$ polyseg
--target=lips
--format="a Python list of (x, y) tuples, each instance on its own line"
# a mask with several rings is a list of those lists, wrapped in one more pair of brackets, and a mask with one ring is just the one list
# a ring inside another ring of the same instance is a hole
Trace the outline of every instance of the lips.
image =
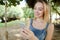
[(39, 13), (35, 13), (35, 15), (41, 15)]

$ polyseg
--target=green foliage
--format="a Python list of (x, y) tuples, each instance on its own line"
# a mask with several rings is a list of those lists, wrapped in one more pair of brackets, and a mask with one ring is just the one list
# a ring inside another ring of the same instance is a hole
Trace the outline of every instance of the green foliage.
[(27, 8), (23, 8), (24, 14), (24, 18), (33, 18), (34, 16), (34, 14), (33, 9), (26, 7)]
[[(16, 25), (20, 24), (20, 20), (14, 20), (16, 21), (7, 22), (7, 26), (10, 27), (15, 26), (18, 27)], [(0, 23), (0, 28), (1, 28), (5, 27), (5, 23)]]
[(16, 8), (18, 7), (12, 7), (14, 6), (8, 8), (7, 16), (8, 18), (12, 18), (16, 17), (17, 18), (21, 13), (19, 9)]
[(60, 9), (60, 0), (53, 0), (49, 3), (51, 3), (51, 7), (53, 11), (55, 11), (59, 16), (60, 14), (60, 13), (58, 9), (58, 6)]
[(4, 8), (5, 10), (4, 5), (0, 5), (0, 17), (4, 17), (3, 16), (5, 12)]
[[(17, 5), (16, 7), (12, 6), (10, 7), (8, 7), (7, 10), (7, 18), (14, 18), (14, 17), (18, 18), (21, 14), (21, 7), (20, 9)], [(0, 17), (3, 18), (5, 14), (5, 7), (4, 9), (5, 6), (4, 5), (0, 5)], [(19, 8), (19, 9), (18, 10), (18, 8)]]
[[(19, 2), (23, 0), (8, 0), (7, 1), (8, 6), (14, 5), (15, 7), (18, 3), (19, 4), (21, 3)], [(6, 0), (0, 0), (0, 4), (3, 5), (5, 5), (5, 2)]]
[(52, 1), (56, 6), (60, 6), (60, 0), (52, 0)]

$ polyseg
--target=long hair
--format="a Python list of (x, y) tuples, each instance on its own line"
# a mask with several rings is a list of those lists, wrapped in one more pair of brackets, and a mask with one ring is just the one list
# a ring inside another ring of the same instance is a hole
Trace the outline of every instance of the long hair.
[(44, 2), (43, 1), (44, 10), (44, 14), (43, 12), (44, 17), (43, 15), (44, 21), (49, 22), (50, 22), (49, 15), (49, 9), (50, 11), (49, 5)]
[(50, 21), (49, 18), (49, 12), (50, 8), (49, 10), (49, 5), (47, 1), (45, 0), (26, 0), (27, 3), (30, 8), (34, 9), (34, 6), (37, 2), (41, 2), (43, 4), (44, 8), (44, 9), (43, 12), (44, 10), (43, 17), (44, 21), (49, 22)]

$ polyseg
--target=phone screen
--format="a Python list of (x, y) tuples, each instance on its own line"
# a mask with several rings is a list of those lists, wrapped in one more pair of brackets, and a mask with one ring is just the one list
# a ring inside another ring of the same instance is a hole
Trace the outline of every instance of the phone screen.
[(25, 28), (26, 27), (25, 23), (20, 23), (20, 28)]

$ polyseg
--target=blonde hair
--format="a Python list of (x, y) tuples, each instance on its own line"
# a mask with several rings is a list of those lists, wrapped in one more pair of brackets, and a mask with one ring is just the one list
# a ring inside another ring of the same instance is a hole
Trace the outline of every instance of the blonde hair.
[[(44, 2), (43, 3), (44, 8), (43, 12), (44, 10), (43, 15), (43, 20), (46, 22), (50, 22), (49, 16), (49, 12), (50, 8), (49, 10), (49, 5)], [(36, 17), (33, 18), (36, 19)]]
[(43, 1), (44, 10), (44, 14), (43, 12), (44, 16), (42, 17), (44, 17), (44, 21), (49, 22), (50, 22), (49, 15), (49, 9), (50, 11), (49, 5), (44, 2)]

